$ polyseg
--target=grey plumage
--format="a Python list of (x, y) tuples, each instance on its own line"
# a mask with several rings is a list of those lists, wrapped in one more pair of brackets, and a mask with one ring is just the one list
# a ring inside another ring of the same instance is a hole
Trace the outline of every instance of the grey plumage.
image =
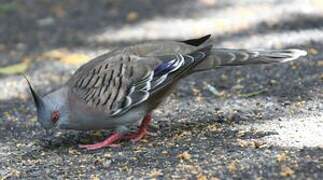
[[(183, 54), (154, 57), (141, 57), (130, 54), (125, 54), (114, 56), (110, 59), (109, 58), (98, 61), (88, 71), (88, 68), (81, 68), (78, 70), (67, 84), (71, 88), (71, 92), (83, 100), (87, 105), (105, 112), (112, 116), (123, 113), (148, 99), (150, 95), (156, 93), (161, 89), (167, 87), (168, 84), (173, 82), (177, 75), (182, 72), (178, 69), (182, 69), (186, 71), (192, 69), (193, 66), (205, 58), (211, 46), (196, 51), (190, 54), (182, 55)], [(174, 61), (176, 68), (171, 71), (160, 76), (156, 76), (154, 69), (160, 64), (166, 63), (171, 60)]]
[[(208, 42), (201, 46), (209, 37), (208, 35), (198, 39), (188, 40), (180, 42), (172, 41), (161, 41), (145, 43), (117, 49), (93, 59), (79, 68), (67, 83), (57, 90), (41, 98), (37, 94), (30, 86), (38, 111), (38, 121), (46, 128), (59, 127), (59, 128), (88, 130), (93, 129), (103, 129), (111, 128), (119, 132), (128, 132), (130, 127), (135, 126), (149, 113), (159, 105), (162, 101), (171, 91), (176, 84), (177, 80), (182, 78), (191, 73), (213, 69), (223, 66), (233, 66), (251, 64), (266, 64), (284, 62), (296, 59), (307, 54), (301, 50), (281, 50), (263, 51), (220, 49), (213, 48)], [(52, 120), (58, 116), (58, 120)]]

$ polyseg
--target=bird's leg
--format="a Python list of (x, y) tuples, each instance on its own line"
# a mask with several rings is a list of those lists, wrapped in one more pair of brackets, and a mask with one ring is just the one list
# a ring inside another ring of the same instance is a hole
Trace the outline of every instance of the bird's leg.
[(148, 132), (148, 129), (151, 123), (152, 118), (151, 113), (148, 113), (144, 118), (141, 123), (141, 124), (138, 129), (137, 132), (128, 134), (125, 137), (125, 139), (129, 139), (133, 142), (137, 142), (141, 140)]
[(108, 138), (101, 142), (93, 144), (79, 145), (80, 148), (84, 148), (88, 150), (94, 150), (106, 147), (115, 147), (118, 145), (114, 144), (114, 143), (122, 139), (123, 139), (124, 135), (125, 134), (119, 133), (115, 133), (111, 134)]
[(79, 145), (80, 148), (84, 148), (90, 150), (94, 150), (106, 147), (115, 147), (119, 145), (113, 144), (116, 142), (125, 139), (129, 139), (133, 142), (137, 142), (143, 138), (148, 132), (148, 128), (151, 122), (151, 120), (152, 118), (150, 113), (146, 115), (142, 121), (141, 124), (138, 129), (137, 132), (133, 133), (125, 134), (127, 135), (120, 133), (115, 133), (111, 134), (108, 138), (101, 142), (93, 144), (81, 145)]

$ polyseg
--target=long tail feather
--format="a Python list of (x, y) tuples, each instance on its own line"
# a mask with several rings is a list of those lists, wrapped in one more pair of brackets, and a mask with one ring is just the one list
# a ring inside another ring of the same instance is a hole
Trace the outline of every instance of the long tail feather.
[(211, 52), (207, 59), (206, 59), (200, 64), (194, 68), (194, 72), (198, 71), (202, 71), (209, 70), (224, 66), (237, 66), (253, 64), (263, 64), (282, 63), (299, 59), (301, 57), (307, 55), (307, 52), (303, 50), (297, 49), (273, 50), (256, 50), (234, 49), (220, 49), (212, 48)]
[(297, 49), (275, 50), (243, 50), (237, 49), (239, 50), (231, 49), (212, 49), (210, 54), (210, 58), (212, 58), (214, 62), (213, 63), (213, 67), (220, 66), (235, 66), (251, 64), (262, 64), (281, 63), (295, 60), (303, 56), (307, 56), (307, 52), (303, 50)]

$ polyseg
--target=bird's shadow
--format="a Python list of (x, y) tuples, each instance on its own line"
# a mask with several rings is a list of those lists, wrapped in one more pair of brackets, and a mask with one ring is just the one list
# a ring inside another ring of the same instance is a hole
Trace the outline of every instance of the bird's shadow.
[[(252, 131), (245, 131), (243, 136), (239, 135), (238, 134), (238, 130), (234, 130), (230, 128), (234, 122), (229, 122), (214, 120), (206, 119), (193, 122), (175, 122), (169, 123), (169, 121), (164, 121), (156, 122), (150, 129), (150, 133), (154, 135), (147, 135), (144, 140), (136, 143), (133, 143), (127, 140), (123, 140), (119, 142), (120, 147), (110, 147), (97, 150), (100, 151), (106, 151), (104, 150), (113, 151), (125, 151), (133, 149), (137, 146), (146, 147), (150, 144), (159, 144), (162, 142), (166, 142), (171, 139), (175, 137), (180, 136), (184, 132), (190, 132), (193, 137), (199, 134), (204, 134), (211, 138), (216, 137), (220, 141), (227, 141), (230, 139), (235, 139), (239, 136), (239, 138), (244, 139), (256, 139), (271, 135), (277, 134), (276, 132), (266, 131), (267, 132), (261, 131), (254, 132)], [(62, 131), (59, 136), (39, 136), (39, 144), (44, 150), (49, 151), (67, 149), (73, 148), (81, 150), (78, 146), (81, 144), (87, 144), (96, 143), (102, 141), (110, 135), (113, 132), (109, 130), (91, 131)], [(220, 127), (224, 131), (214, 132), (209, 132), (209, 127), (215, 125)], [(96, 151), (88, 151), (84, 151), (91, 153)]]

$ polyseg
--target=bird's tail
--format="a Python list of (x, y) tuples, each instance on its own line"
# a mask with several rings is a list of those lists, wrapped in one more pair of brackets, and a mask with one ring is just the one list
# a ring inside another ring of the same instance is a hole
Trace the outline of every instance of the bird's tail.
[(209, 57), (201, 64), (195, 69), (196, 71), (205, 70), (211, 69), (223, 66), (236, 66), (254, 64), (262, 64), (281, 63), (295, 60), (303, 56), (307, 55), (306, 51), (298, 49), (274, 50), (255, 50), (233, 49), (220, 49), (212, 48)]

